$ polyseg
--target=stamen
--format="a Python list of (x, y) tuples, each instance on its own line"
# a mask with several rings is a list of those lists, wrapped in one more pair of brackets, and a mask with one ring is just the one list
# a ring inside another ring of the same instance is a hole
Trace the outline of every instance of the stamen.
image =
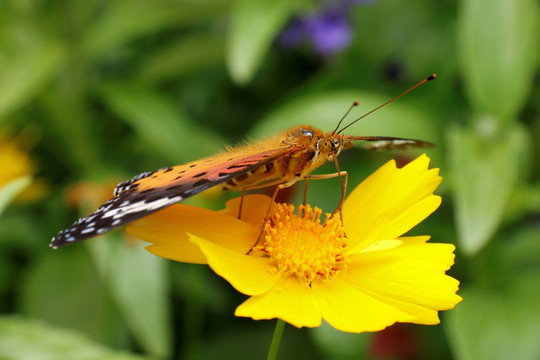
[(344, 249), (348, 243), (341, 221), (338, 217), (333, 217), (329, 214), (325, 214), (327, 219), (321, 224), (322, 210), (316, 207), (312, 209), (310, 205), (301, 205), (298, 209), (298, 215), (294, 214), (294, 206), (289, 204), (277, 204), (275, 213), (265, 225), (264, 243), (256, 247), (269, 257), (272, 271), (277, 271), (286, 276), (294, 276), (305, 281), (309, 286), (314, 280), (323, 281), (333, 278), (346, 268), (346, 260), (344, 254)]

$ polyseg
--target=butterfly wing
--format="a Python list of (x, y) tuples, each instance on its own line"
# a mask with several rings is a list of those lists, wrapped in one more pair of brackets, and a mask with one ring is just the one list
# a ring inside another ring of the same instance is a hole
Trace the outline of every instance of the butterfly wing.
[(50, 246), (54, 248), (73, 243), (104, 233), (150, 214), (209, 188), (218, 185), (245, 173), (275, 159), (293, 149), (278, 148), (270, 150), (260, 151), (246, 156), (245, 153), (227, 153), (190, 163), (143, 173), (138, 175), (132, 179), (119, 184), (114, 192), (115, 197), (108, 201), (87, 217), (80, 219), (67, 229), (63, 230), (51, 240)]
[(364, 145), (364, 148), (370, 150), (403, 150), (415, 148), (425, 148), (435, 146), (432, 143), (418, 140), (394, 137), (376, 136), (365, 136), (343, 135), (344, 141), (367, 141), (368, 143)]

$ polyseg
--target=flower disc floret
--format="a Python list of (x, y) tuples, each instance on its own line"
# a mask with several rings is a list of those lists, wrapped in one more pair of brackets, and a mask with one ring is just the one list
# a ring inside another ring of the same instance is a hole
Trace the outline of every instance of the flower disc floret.
[(277, 204), (275, 213), (265, 225), (265, 232), (264, 243), (257, 248), (262, 251), (269, 257), (271, 271), (276, 271), (285, 276), (294, 276), (302, 280), (309, 285), (315, 280), (321, 281), (330, 280), (346, 268), (344, 250), (348, 243), (340, 218), (327, 213), (325, 221), (321, 224), (322, 209), (301, 205), (298, 210), (298, 215), (294, 214), (294, 206), (289, 204)]

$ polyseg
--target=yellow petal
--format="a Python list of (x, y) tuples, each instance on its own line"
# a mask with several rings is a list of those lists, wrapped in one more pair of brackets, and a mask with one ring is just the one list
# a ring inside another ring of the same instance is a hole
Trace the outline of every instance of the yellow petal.
[(359, 289), (349, 282), (342, 278), (336, 278), (332, 280), (320, 283), (313, 283), (312, 288), (317, 297), (323, 318), (336, 329), (349, 332), (379, 331), (392, 324), (399, 321), (404, 322), (409, 321), (413, 318), (399, 309), (394, 307), (387, 303), (369, 295)]
[(387, 250), (392, 249), (401, 246), (403, 242), (403, 240), (399, 240), (396, 239), (392, 240), (386, 240), (376, 241), (372, 243), (361, 251), (364, 253), (366, 252), (377, 251)]
[[(241, 216), (241, 220), (255, 226), (260, 228), (270, 206), (271, 198), (265, 195), (259, 194), (245, 195), (242, 206), (243, 210)], [(227, 201), (225, 209), (220, 212), (223, 214), (236, 218), (238, 215), (241, 199), (242, 198), (238, 197)]]
[[(145, 249), (152, 254), (163, 258), (180, 262), (199, 264), (206, 264), (206, 259), (198, 247), (194, 246), (193, 244), (183, 240), (176, 243), (173, 240), (166, 240), (157, 242), (153, 245), (148, 245)], [(163, 235), (163, 239), (167, 238)]]
[(459, 282), (444, 273), (453, 264), (454, 254), (454, 246), (450, 244), (431, 244), (425, 243), (429, 237), (422, 237), (400, 238), (404, 243), (399, 247), (389, 250), (360, 253), (352, 256), (347, 271), (343, 275), (343, 279), (361, 292), (390, 306), (406, 314), (408, 318), (396, 320), (424, 324), (435, 324), (439, 322), (437, 311), (453, 308), (462, 299), (456, 294)]
[(280, 277), (279, 273), (271, 273), (269, 270), (268, 258), (247, 255), (226, 248), (193, 235), (189, 235), (191, 242), (200, 248), (207, 260), (208, 264), (212, 269), (215, 272), (226, 280), (240, 292), (249, 295), (257, 295), (262, 294), (268, 291), (279, 281)]
[(391, 161), (384, 165), (359, 185), (349, 196), (344, 203), (343, 214), (344, 226), (351, 242), (349, 252), (360, 250), (374, 241), (395, 239), (409, 230), (435, 211), (440, 204), (440, 197), (433, 195), (433, 191), (437, 188), (441, 181), (437, 169), (428, 170), (429, 159), (426, 155), (422, 155), (401, 169), (396, 168), (395, 162)]
[(148, 251), (158, 256), (182, 262), (197, 263), (206, 263), (206, 259), (198, 247), (189, 241), (187, 233), (190, 233), (240, 253), (246, 253), (253, 245), (254, 239), (257, 239), (259, 232), (254, 226), (223, 214), (209, 210), (181, 204), (176, 204), (131, 223), (126, 229), (128, 233), (138, 238), (154, 244), (147, 247)]
[(256, 320), (279, 318), (297, 327), (315, 327), (321, 325), (321, 316), (319, 308), (308, 286), (294, 277), (288, 277), (281, 280), (275, 287), (265, 294), (251, 297), (238, 307), (235, 312), (235, 316), (250, 317)]

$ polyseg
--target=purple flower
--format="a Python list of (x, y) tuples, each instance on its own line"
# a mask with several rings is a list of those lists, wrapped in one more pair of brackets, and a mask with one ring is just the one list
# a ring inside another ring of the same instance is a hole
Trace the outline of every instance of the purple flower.
[(342, 51), (350, 45), (352, 38), (352, 28), (347, 15), (351, 7), (355, 5), (370, 3), (375, 0), (342, 0), (338, 2), (328, 3), (322, 7), (317, 12), (307, 15), (299, 16), (291, 21), (287, 27), (283, 30), (278, 39), (278, 44), (284, 48), (291, 48), (299, 46), (305, 41), (309, 43), (316, 53), (323, 56), (329, 56)]
[(284, 48), (289, 49), (300, 45), (304, 39), (305, 35), (305, 25), (304, 20), (300, 19), (295, 19), (290, 21), (286, 28), (280, 33), (278, 40), (279, 45)]
[(348, 20), (345, 15), (345, 11), (340, 8), (335, 8), (320, 13), (305, 20), (305, 35), (313, 47), (316, 52), (322, 55), (330, 55), (341, 52), (348, 47), (352, 39), (352, 28)]
[(342, 4), (348, 6), (355, 5), (359, 5), (370, 4), (376, 1), (374, 0), (342, 0)]

